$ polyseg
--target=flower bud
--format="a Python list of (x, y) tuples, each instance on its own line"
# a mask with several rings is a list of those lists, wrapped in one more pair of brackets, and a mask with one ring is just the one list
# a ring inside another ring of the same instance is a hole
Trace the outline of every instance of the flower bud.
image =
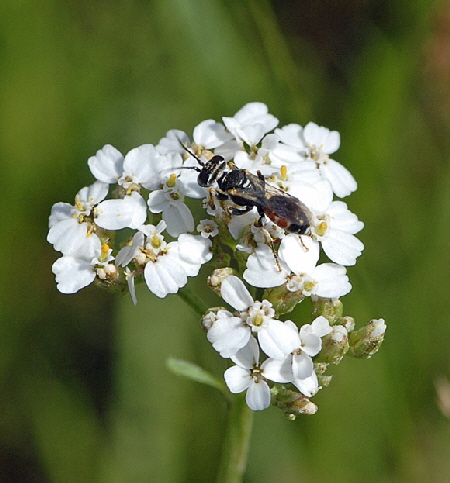
[(349, 337), (350, 349), (348, 354), (358, 358), (369, 358), (378, 351), (384, 339), (386, 328), (386, 324), (384, 319), (373, 319), (365, 326), (356, 331), (351, 332)]
[(331, 299), (313, 296), (311, 298), (313, 305), (313, 317), (323, 316), (327, 318), (332, 325), (336, 320), (338, 318), (342, 316), (343, 308), (342, 302), (338, 299)]
[(277, 315), (285, 314), (290, 312), (294, 309), (296, 305), (302, 301), (305, 297), (301, 291), (292, 292), (288, 290), (285, 284), (283, 285), (265, 290), (263, 298), (271, 302), (275, 311)]
[(317, 356), (316, 361), (321, 362), (337, 364), (340, 362), (349, 349), (348, 336), (346, 328), (342, 325), (332, 326), (332, 331), (324, 337), (322, 339), (322, 348), (320, 352)]
[(222, 282), (228, 277), (234, 273), (233, 269), (229, 267), (225, 267), (227, 268), (222, 268), (214, 270), (214, 272), (209, 276), (207, 281), (208, 285), (216, 294), (220, 296), (220, 290)]
[(297, 392), (296, 392), (283, 388), (275, 395), (274, 405), (280, 409), (288, 419), (295, 420), (297, 416), (302, 414), (311, 415), (316, 414), (318, 407), (305, 396)]

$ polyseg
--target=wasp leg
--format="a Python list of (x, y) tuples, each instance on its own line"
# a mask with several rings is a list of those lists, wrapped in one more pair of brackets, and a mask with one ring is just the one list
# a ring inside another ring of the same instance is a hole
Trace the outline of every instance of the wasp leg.
[(240, 207), (229, 207), (229, 212), (232, 214), (237, 216), (242, 215), (250, 211), (253, 207), (254, 206), (243, 206), (242, 208)]
[(258, 213), (260, 216), (258, 220), (257, 225), (260, 227), (264, 234), (271, 249), (274, 256), (277, 267), (279, 272), (281, 272), (281, 266), (279, 261), (277, 252), (275, 250), (272, 238), (269, 232), (265, 227), (263, 223), (263, 221), (265, 217), (264, 211), (260, 208), (258, 206)]

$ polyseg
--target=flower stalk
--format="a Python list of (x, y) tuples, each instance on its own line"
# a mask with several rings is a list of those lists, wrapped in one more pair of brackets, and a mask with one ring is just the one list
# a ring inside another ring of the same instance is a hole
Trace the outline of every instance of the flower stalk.
[(221, 460), (217, 477), (217, 483), (238, 483), (242, 482), (246, 467), (253, 422), (253, 411), (246, 405), (244, 394), (238, 394), (231, 398), (229, 403), (227, 424), (223, 446)]

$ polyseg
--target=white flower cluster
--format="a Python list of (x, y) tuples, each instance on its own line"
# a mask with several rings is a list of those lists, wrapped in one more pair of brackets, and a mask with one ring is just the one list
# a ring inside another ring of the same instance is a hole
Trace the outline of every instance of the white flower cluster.
[[(320, 387), (312, 357), (321, 351), (323, 337), (338, 333), (347, 337), (347, 327), (332, 326), (323, 315), (299, 328), (291, 320), (282, 321), (274, 317), (292, 310), (276, 308), (276, 298), (255, 302), (237, 273), (252, 287), (276, 291), (278, 298), (295, 300), (292, 306), (305, 298), (335, 300), (352, 290), (345, 267), (355, 264), (364, 246), (355, 236), (364, 226), (342, 201), (334, 200), (334, 195), (341, 198), (356, 190), (356, 182), (347, 169), (330, 157), (340, 146), (339, 133), (309, 122), (305, 127), (292, 124), (277, 129), (278, 121), (262, 103), (249, 103), (231, 117), (224, 117), (221, 123), (211, 120), (203, 121), (194, 129), (192, 139), (183, 131), (172, 130), (156, 145), (147, 144), (133, 149), (124, 156), (111, 145), (107, 145), (87, 161), (96, 182), (80, 190), (74, 204), (58, 203), (53, 206), (50, 218), (48, 240), (63, 255), (52, 265), (58, 288), (62, 293), (74, 293), (94, 281), (109, 287), (127, 287), (135, 303), (135, 281), (144, 280), (149, 290), (159, 297), (175, 293), (187, 283), (187, 278), (197, 275), (201, 266), (212, 259), (216, 266), (231, 270), (214, 288), (236, 312), (232, 313), (224, 309), (208, 311), (203, 322), (213, 347), (224, 357), (231, 358), (236, 365), (226, 371), (225, 380), (232, 393), (247, 390), (247, 405), (256, 410), (267, 408), (272, 397), (268, 382), (291, 383), (306, 397), (314, 395)], [(193, 200), (203, 200), (196, 207), (205, 213), (197, 223), (191, 210)], [(292, 219), (297, 214), (308, 221), (301, 231)], [(320, 264), (321, 249), (330, 261)], [(268, 358), (259, 362), (260, 349)], [(288, 212), (293, 204), (298, 212)]]

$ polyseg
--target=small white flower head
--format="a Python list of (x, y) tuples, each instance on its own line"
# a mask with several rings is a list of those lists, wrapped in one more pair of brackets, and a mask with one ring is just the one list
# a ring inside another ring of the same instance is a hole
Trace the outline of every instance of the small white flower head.
[(133, 149), (124, 157), (117, 149), (110, 145), (106, 145), (87, 161), (92, 174), (99, 180), (111, 184), (118, 184), (129, 194), (133, 191), (139, 191), (141, 186), (148, 187), (151, 183), (155, 175), (154, 170), (160, 161), (160, 157), (154, 146), (150, 144), (146, 144)]
[(96, 225), (94, 221), (94, 209), (106, 196), (108, 192), (108, 184), (98, 181), (89, 186), (82, 188), (75, 197), (75, 203), (73, 206), (68, 203), (57, 203), (53, 205), (49, 221), (49, 231), (47, 240), (54, 245), (55, 250), (59, 251), (66, 255), (79, 254), (84, 244), (89, 242), (88, 238), (94, 234), (96, 230)]
[[(196, 236), (185, 234), (181, 234), (177, 241), (171, 242), (166, 245), (161, 250), (161, 245), (157, 236), (153, 235), (147, 237), (147, 241), (142, 253), (145, 257), (145, 263), (144, 276), (148, 289), (161, 299), (170, 293), (175, 293), (187, 283), (187, 277), (197, 275), (202, 265), (211, 259), (212, 255), (210, 250), (211, 246), (211, 241), (200, 236)], [(154, 247), (155, 241), (158, 246)]]
[(327, 256), (334, 262), (343, 265), (355, 265), (357, 257), (361, 254), (364, 247), (363, 243), (353, 235), (357, 233), (363, 228), (364, 224), (353, 213), (348, 210), (346, 203), (339, 201), (333, 201), (326, 210), (321, 213), (316, 212), (311, 229), (314, 238), (321, 242), (322, 247)]
[(259, 348), (255, 338), (250, 336), (248, 343), (231, 358), (236, 365), (231, 367), (225, 371), (224, 376), (226, 384), (232, 393), (240, 393), (246, 390), (246, 404), (253, 410), (263, 410), (270, 406), (270, 389), (264, 377), (264, 364), (259, 365)]
[(292, 340), (290, 331), (288, 330), (283, 322), (274, 318), (274, 311), (271, 303), (265, 300), (261, 302), (255, 302), (241, 280), (238, 277), (230, 276), (222, 282), (221, 289), (222, 298), (230, 305), (239, 311), (239, 315), (244, 327), (247, 327), (249, 332), (257, 334), (258, 340), (262, 350), (270, 357), (277, 359), (283, 358), (292, 351), (296, 340)]
[(62, 293), (75, 293), (93, 282), (97, 275), (106, 278), (109, 276), (113, 276), (118, 273), (114, 266), (113, 271), (108, 265), (113, 258), (111, 255), (111, 249), (106, 245), (102, 245), (97, 235), (92, 234), (78, 250), (73, 252), (69, 255), (65, 255), (54, 262), (52, 270), (55, 275), (58, 290)]
[(232, 117), (223, 117), (223, 121), (226, 127), (238, 141), (243, 142), (250, 146), (258, 144), (266, 133), (274, 129), (278, 123), (278, 119), (268, 113), (268, 108), (264, 103), (257, 102), (247, 104), (242, 108)]
[[(291, 381), (304, 395), (309, 397), (314, 395), (319, 389), (317, 377), (315, 373), (312, 358), (320, 352), (322, 345), (322, 337), (331, 332), (331, 328), (328, 321), (325, 317), (319, 316), (310, 324), (305, 324), (298, 330), (296, 325), (291, 321), (286, 321), (286, 324), (297, 337), (297, 345), (295, 350), (286, 359), (280, 366), (280, 373), (278, 377), (278, 382), (283, 382), (282, 378), (289, 377), (288, 366), (290, 366), (292, 373), (292, 377)], [(275, 372), (271, 377), (277, 377)]]
[(293, 292), (301, 291), (304, 296), (309, 296), (314, 295), (326, 298), (337, 298), (346, 294), (352, 289), (347, 275), (345, 267), (336, 264), (326, 263), (316, 266), (319, 256), (319, 246), (318, 242), (306, 236), (299, 236), (292, 234), (288, 234), (281, 242), (278, 253), (281, 258), (295, 275), (288, 277), (287, 282), (287, 289)]
[(218, 235), (219, 231), (217, 223), (213, 220), (207, 219), (203, 220), (202, 219), (197, 227), (197, 231), (201, 234), (200, 235), (205, 238), (214, 237)]
[[(167, 230), (170, 235), (177, 238), (180, 234), (190, 232), (194, 230), (194, 218), (191, 211), (185, 203), (185, 197), (189, 197), (198, 199), (204, 197), (206, 193), (205, 188), (199, 186), (197, 179), (199, 173), (194, 169), (182, 169), (185, 168), (198, 168), (198, 162), (190, 156), (184, 163), (179, 153), (168, 153), (164, 156), (159, 156), (165, 160), (156, 165), (154, 180), (151, 186), (147, 185), (148, 189), (153, 189), (148, 198), (148, 208), (153, 213), (162, 213), (163, 220), (167, 223)], [(177, 139), (179, 149), (183, 149)]]
[(320, 170), (322, 176), (330, 182), (336, 195), (340, 197), (345, 197), (357, 189), (357, 184), (350, 172), (339, 163), (329, 157), (330, 155), (339, 149), (340, 143), (340, 134), (336, 131), (332, 131), (311, 122), (306, 125), (304, 129), (295, 124), (289, 125), (275, 131), (285, 145), (286, 143), (286, 149), (291, 153), (301, 153), (305, 160)]

